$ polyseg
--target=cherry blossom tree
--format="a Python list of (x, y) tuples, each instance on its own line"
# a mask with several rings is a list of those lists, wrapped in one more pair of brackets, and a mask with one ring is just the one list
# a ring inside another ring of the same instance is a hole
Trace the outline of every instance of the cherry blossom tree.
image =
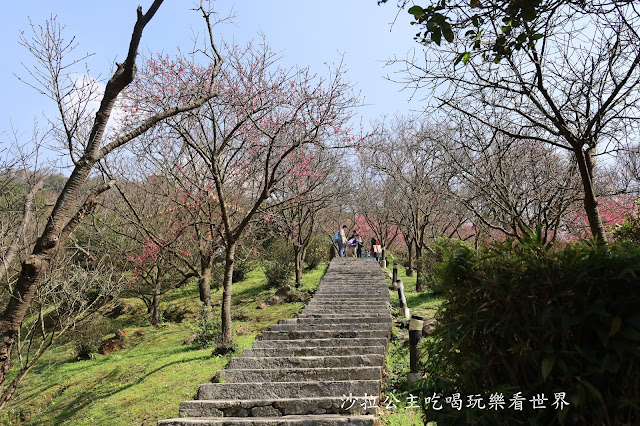
[(297, 164), (292, 173), (282, 180), (281, 185), (274, 192), (275, 197), (289, 200), (275, 214), (285, 237), (292, 243), (295, 260), (295, 281), (297, 287), (301, 285), (304, 264), (308, 249), (316, 236), (318, 229), (319, 220), (329, 208), (335, 205), (336, 201), (348, 195), (348, 188), (341, 184), (342, 180), (339, 165), (341, 153), (335, 150), (320, 150), (314, 149), (313, 152), (300, 152), (294, 155), (299, 157)]
[(108, 207), (117, 219), (111, 231), (128, 238), (127, 244), (118, 251), (128, 260), (127, 269), (132, 271), (133, 277), (128, 287), (141, 298), (147, 307), (152, 325), (157, 326), (161, 318), (160, 300), (162, 295), (168, 291), (183, 284), (191, 278), (198, 276), (196, 270), (187, 266), (197, 264), (198, 256), (194, 252), (198, 246), (193, 234), (192, 223), (186, 220), (184, 214), (189, 211), (177, 207), (170, 200), (181, 198), (181, 194), (174, 191), (168, 195), (162, 191), (172, 187), (171, 183), (157, 176), (151, 176), (146, 179), (127, 181), (121, 178), (116, 185), (121, 197)]
[[(196, 161), (185, 161), (185, 155), (191, 154), (180, 149), (171, 138), (154, 134), (143, 138), (129, 150), (133, 157), (125, 156), (119, 164), (110, 166), (107, 174), (119, 182), (116, 186), (124, 203), (113, 203), (117, 214), (124, 219), (130, 237), (144, 235), (143, 239), (137, 238), (139, 245), (146, 238), (157, 236), (164, 241), (174, 241), (169, 244), (161, 244), (159, 240), (154, 244), (161, 245), (169, 258), (174, 259), (167, 264), (186, 279), (197, 278), (204, 318), (211, 318), (211, 288), (216, 258), (223, 246), (221, 237), (222, 225), (217, 198), (211, 181), (201, 173)], [(165, 257), (161, 256), (158, 260), (164, 261)]]
[[(280, 183), (289, 176), (295, 175), (307, 147), (322, 149), (337, 141), (343, 144), (348, 141), (345, 126), (351, 106), (356, 105), (348, 84), (343, 81), (343, 68), (332, 69), (329, 79), (318, 78), (307, 69), (285, 69), (278, 66), (278, 57), (264, 42), (259, 46), (250, 44), (243, 48), (236, 46), (225, 46), (223, 56), (227, 59), (215, 84), (216, 96), (207, 100), (203, 108), (179, 115), (167, 121), (158, 137), (176, 138), (180, 144), (182, 168), (187, 165), (206, 177), (216, 198), (218, 213), (222, 223), (222, 241), (225, 259), (221, 316), (222, 320), (223, 344), (232, 342), (231, 311), (232, 278), (237, 244), (251, 222), (264, 214), (265, 208), (274, 209), (286, 203), (286, 198), (280, 199), (274, 195)], [(153, 78), (159, 75), (180, 78), (182, 65), (158, 64), (159, 68), (143, 70), (150, 77), (133, 86), (127, 101), (128, 107), (143, 117), (167, 106), (161, 93), (175, 86), (168, 81)], [(201, 79), (179, 81), (194, 92), (200, 92)]]

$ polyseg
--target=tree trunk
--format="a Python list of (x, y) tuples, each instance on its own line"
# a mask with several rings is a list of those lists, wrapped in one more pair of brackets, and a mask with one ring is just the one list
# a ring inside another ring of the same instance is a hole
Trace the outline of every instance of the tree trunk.
[(296, 288), (301, 288), (301, 282), (303, 274), (303, 264), (304, 258), (303, 254), (304, 250), (300, 247), (294, 247), (295, 259), (295, 278)]
[(151, 306), (152, 310), (151, 315), (151, 324), (155, 327), (159, 326), (161, 313), (160, 304), (160, 294), (161, 290), (159, 281), (155, 281), (153, 289), (153, 294)]
[(83, 157), (73, 171), (55, 205), (44, 231), (37, 241), (31, 254), (22, 264), (21, 272), (5, 310), (0, 317), (0, 387), (4, 384), (11, 362), (11, 353), (19, 328), (30, 305), (38, 285), (44, 276), (46, 271), (60, 244), (66, 240), (69, 234), (73, 230), (86, 214), (90, 213), (97, 202), (98, 191), (88, 198), (78, 211), (74, 215), (73, 210), (79, 197), (80, 190), (94, 164), (90, 161)]
[(599, 211), (597, 199), (594, 192), (592, 176), (593, 168), (593, 160), (591, 156), (591, 149), (584, 150), (578, 148), (575, 152), (584, 192), (584, 205), (588, 220), (592, 236), (603, 242), (608, 242)]
[(415, 247), (416, 251), (416, 291), (420, 293), (424, 291), (424, 264), (422, 258), (422, 249), (417, 243)]
[(413, 240), (409, 240), (408, 245), (408, 263), (406, 271), (406, 276), (408, 277), (412, 277), (413, 275)]
[(201, 263), (201, 272), (198, 283), (200, 300), (203, 305), (203, 320), (207, 321), (212, 318), (211, 291), (211, 285), (213, 266), (213, 256), (210, 255), (206, 256), (202, 256)]
[(4, 391), (0, 397), (0, 410), (4, 409), (7, 403), (13, 396), (17, 388), (31, 368), (35, 363), (30, 363), (28, 367), (20, 370), (18, 374), (14, 379)]
[[(0, 318), (0, 387), (3, 385), (10, 367), (11, 361), (11, 352), (17, 336), (19, 328), (35, 293), (37, 285), (43, 278), (53, 255), (53, 250), (43, 250), (41, 245), (37, 245), (33, 254), (28, 257), (22, 264), (22, 270), (11, 297), (5, 310)], [(53, 247), (57, 246), (56, 240)]]
[(233, 339), (231, 319), (231, 307), (232, 285), (232, 278), (235, 256), (235, 242), (228, 245), (225, 255), (225, 264), (223, 282), (223, 290), (221, 314), (222, 340), (222, 345), (227, 345), (231, 343)]
[[(16, 229), (12, 241), (3, 258), (4, 267), (0, 271), (0, 279), (1, 281), (5, 274), (8, 275), (10, 266), (18, 252), (20, 246), (20, 242), (24, 239), (27, 227), (31, 224), (32, 212), (32, 206), (37, 192), (43, 187), (44, 181), (44, 177), (41, 177), (31, 188), (25, 197), (25, 200), (23, 206), (23, 213), (20, 225)], [(10, 284), (8, 290), (10, 294), (13, 289), (12, 289)], [(11, 280), (7, 279), (8, 283)]]

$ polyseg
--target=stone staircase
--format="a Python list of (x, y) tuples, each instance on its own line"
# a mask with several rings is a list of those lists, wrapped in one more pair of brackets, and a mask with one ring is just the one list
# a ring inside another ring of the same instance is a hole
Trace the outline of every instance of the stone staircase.
[(180, 403), (180, 418), (162, 420), (157, 423), (162, 426), (211, 425), (314, 425), (322, 426), (345, 425), (378, 425), (375, 405), (379, 403), (382, 373), (391, 326), (389, 294), (382, 271), (376, 262), (370, 259), (335, 258), (331, 263), (315, 294), (298, 318), (282, 320), (262, 333), (262, 340), (257, 340), (251, 349), (245, 350), (242, 357), (232, 359), (227, 368), (219, 373), (220, 383), (200, 384), (197, 400)]

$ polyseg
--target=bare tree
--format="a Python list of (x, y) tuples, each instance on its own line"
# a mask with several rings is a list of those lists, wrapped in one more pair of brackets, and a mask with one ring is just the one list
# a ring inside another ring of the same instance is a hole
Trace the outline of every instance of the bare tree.
[(18, 255), (27, 245), (33, 241), (37, 226), (33, 222), (38, 213), (35, 201), (36, 194), (40, 192), (49, 173), (49, 166), (41, 163), (40, 157), (43, 146), (42, 136), (34, 129), (34, 136), (28, 144), (21, 144), (15, 130), (11, 139), (0, 153), (0, 203), (0, 211), (2, 215), (0, 222), (0, 254), (2, 261), (0, 269), (0, 280), (4, 281), (9, 293), (12, 293), (17, 273)]
[[(106, 86), (94, 119), (88, 119), (83, 112), (94, 95), (90, 95), (94, 86), (90, 84), (76, 86), (71, 75), (72, 67), (84, 58), (75, 59), (71, 56), (76, 46), (75, 40), (64, 40), (63, 28), (55, 18), (42, 27), (33, 27), (33, 36), (22, 35), (21, 42), (35, 57), (37, 65), (28, 72), (31, 78), (27, 82), (55, 102), (61, 115), (55, 131), (65, 139), (59, 141), (68, 147), (68, 154), (74, 166), (73, 170), (54, 206), (44, 230), (35, 244), (29, 256), (23, 261), (21, 272), (7, 305), (0, 318), (0, 385), (4, 383), (11, 364), (11, 353), (22, 323), (36, 293), (54, 259), (55, 255), (74, 229), (95, 207), (101, 194), (113, 185), (110, 181), (91, 187), (88, 179), (97, 162), (105, 160), (110, 153), (126, 144), (168, 118), (199, 107), (215, 95), (214, 82), (223, 61), (214, 44), (210, 25), (209, 36), (212, 67), (208, 76), (210, 84), (202, 86), (199, 92), (184, 93), (180, 101), (146, 116), (140, 123), (113, 136), (106, 134), (107, 123), (122, 92), (136, 77), (136, 58), (143, 31), (161, 5), (163, 0), (155, 0), (145, 14), (139, 6), (127, 54), (123, 62), (116, 64), (116, 68)], [(208, 24), (210, 15), (201, 4), (200, 8)], [(80, 99), (80, 104), (75, 103), (72, 99)], [(82, 193), (88, 193), (83, 201)]]
[[(482, 50), (467, 52), (463, 62), (458, 61), (464, 38), (461, 33), (453, 43), (441, 47), (431, 44), (422, 62), (415, 57), (404, 61), (404, 82), (414, 88), (427, 87), (434, 101), (432, 105), (440, 113), (457, 111), (494, 129), (511, 138), (547, 144), (572, 153), (582, 185), (584, 207), (593, 236), (607, 241), (598, 206), (595, 163), (598, 155), (613, 154), (638, 138), (640, 69), (640, 38), (637, 31), (640, 13), (633, 2), (611, 1), (567, 2), (545, 1), (530, 18), (518, 20), (519, 29), (525, 36), (516, 49), (503, 49), (495, 56), (483, 54)], [(494, 46), (496, 41), (508, 39), (512, 31), (516, 32), (515, 21), (502, 26), (492, 20), (484, 21), (482, 36), (476, 41)], [(485, 4), (487, 13), (499, 14), (499, 4)], [(469, 6), (460, 6), (463, 14)]]
[(386, 250), (392, 247), (399, 234), (399, 227), (397, 222), (400, 199), (400, 192), (394, 184), (394, 180), (382, 174), (377, 170), (369, 168), (366, 163), (362, 163), (365, 177), (360, 183), (359, 187), (354, 191), (357, 195), (355, 202), (356, 210), (363, 217), (366, 224), (370, 228), (379, 244)]
[[(417, 259), (422, 257), (423, 252), (434, 238), (441, 236), (453, 236), (467, 219), (455, 206), (449, 186), (455, 172), (445, 160), (445, 147), (438, 143), (434, 136), (435, 132), (426, 122), (407, 117), (397, 117), (392, 122), (382, 125), (380, 133), (374, 138), (363, 154), (366, 163), (387, 179), (398, 194), (397, 203), (394, 207), (397, 213), (395, 221), (408, 241), (414, 241)], [(423, 292), (422, 266), (418, 261), (417, 270), (417, 290)]]
[(515, 140), (487, 126), (470, 121), (463, 116), (458, 123), (452, 122), (450, 115), (449, 128), (442, 124), (438, 139), (443, 144), (446, 161), (455, 168), (455, 185), (451, 186), (456, 196), (475, 218), (474, 222), (484, 225), (495, 236), (521, 239), (539, 226), (543, 242), (551, 247), (559, 236), (566, 233), (567, 213), (573, 209), (580, 196), (580, 184), (576, 174), (576, 165), (566, 153), (548, 145), (539, 142)]
[(124, 283), (124, 274), (116, 271), (108, 256), (104, 256), (91, 262), (83, 262), (78, 259), (79, 250), (65, 250), (65, 255), (59, 255), (57, 262), (49, 267), (37, 289), (25, 320), (17, 335), (14, 350), (18, 360), (17, 374), (3, 390), (0, 396), (0, 409), (4, 408), (30, 370), (46, 352), (53, 345), (63, 336), (78, 325), (92, 318), (95, 313), (120, 291)]

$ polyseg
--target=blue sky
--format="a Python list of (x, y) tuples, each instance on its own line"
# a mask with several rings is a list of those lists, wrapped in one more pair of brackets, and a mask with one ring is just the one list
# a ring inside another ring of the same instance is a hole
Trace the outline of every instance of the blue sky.
[[(321, 73), (326, 69), (324, 62), (339, 62), (342, 53), (348, 69), (348, 78), (360, 93), (364, 105), (357, 112), (365, 124), (383, 114), (404, 113), (421, 108), (419, 99), (407, 102), (412, 93), (401, 90), (401, 85), (386, 80), (383, 76), (394, 72), (393, 67), (383, 67), (386, 60), (393, 56), (404, 57), (411, 48), (421, 48), (411, 39), (416, 29), (408, 24), (409, 15), (403, 11), (394, 27), (390, 25), (398, 12), (394, 1), (378, 7), (376, 0), (325, 0), (321, 1), (267, 0), (245, 0), (241, 1), (217, 1), (214, 7), (226, 16), (232, 8), (236, 16), (232, 23), (225, 23), (216, 27), (216, 31), (226, 40), (242, 43), (264, 34), (272, 49), (283, 53), (283, 65), (306, 67)], [(3, 100), (0, 104), (0, 133), (9, 131), (11, 124), (29, 139), (34, 117), (41, 117), (44, 110), (49, 114), (54, 106), (50, 101), (19, 81), (13, 74), (25, 75), (20, 62), (31, 63), (31, 57), (18, 43), (20, 30), (29, 30), (29, 18), (36, 24), (42, 24), (53, 13), (66, 28), (67, 37), (75, 36), (79, 45), (78, 52), (96, 53), (89, 61), (90, 76), (106, 79), (114, 60), (124, 57), (135, 18), (135, 8), (140, 3), (145, 10), (152, 1), (111, 0), (107, 2), (59, 0), (27, 0), (20, 2), (13, 1), (3, 6), (3, 16), (0, 28), (5, 56), (0, 66), (0, 90)], [(187, 51), (192, 44), (190, 38), (193, 32), (203, 30), (201, 17), (191, 10), (195, 4), (190, 0), (166, 0), (145, 31), (142, 43), (144, 49), (154, 52), (161, 51), (170, 54), (180, 45)], [(6, 133), (0, 136), (0, 145), (6, 140)]]

